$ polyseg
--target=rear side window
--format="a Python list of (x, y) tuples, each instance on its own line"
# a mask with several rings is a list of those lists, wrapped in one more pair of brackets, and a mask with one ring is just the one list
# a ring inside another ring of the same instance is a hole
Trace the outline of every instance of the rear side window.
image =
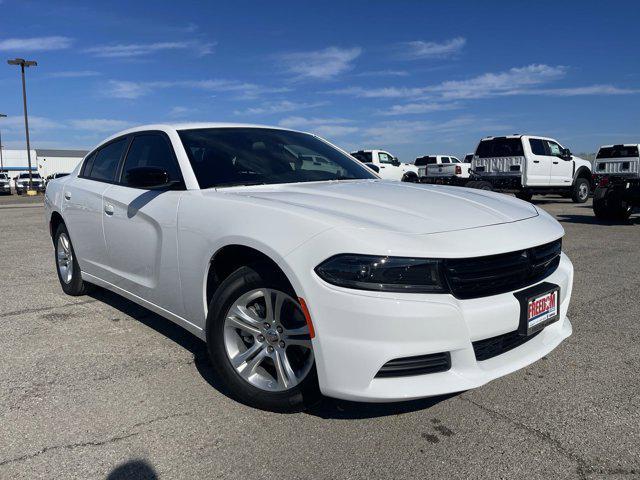
[(156, 167), (164, 169), (169, 175), (169, 181), (177, 181), (181, 179), (179, 168), (171, 147), (168, 142), (162, 135), (156, 134), (144, 134), (135, 136), (128, 151), (123, 170), (122, 180), (126, 185), (127, 172), (134, 168), (143, 167)]
[(451, 162), (449, 157), (442, 157), (441, 159), (441, 163), (446, 164), (452, 163)]
[(540, 139), (532, 139), (534, 138), (528, 140), (533, 154), (536, 155), (546, 155), (545, 147), (544, 145), (544, 141)]
[(111, 182), (115, 180), (116, 172), (127, 142), (127, 138), (122, 138), (107, 145), (96, 152), (90, 166), (88, 163), (85, 170), (84, 176), (94, 180)]
[(351, 153), (351, 156), (364, 163), (371, 163), (372, 161), (372, 153), (370, 152), (365, 152), (361, 151), (359, 152), (355, 152)]
[(423, 166), (431, 164), (436, 164), (437, 162), (437, 158), (433, 156), (423, 156), (425, 157), (421, 157), (417, 158), (414, 164), (416, 166)]
[(524, 154), (521, 138), (514, 138), (496, 137), (498, 138), (489, 139), (481, 141), (477, 148), (476, 155), (481, 158), (504, 157), (523, 156)]
[(596, 159), (612, 158), (631, 158), (639, 156), (638, 146), (631, 146), (618, 145), (611, 147), (603, 147), (599, 149)]

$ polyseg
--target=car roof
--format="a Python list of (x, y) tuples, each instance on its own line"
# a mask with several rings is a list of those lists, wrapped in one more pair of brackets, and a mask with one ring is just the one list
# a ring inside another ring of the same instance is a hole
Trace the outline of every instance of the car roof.
[(639, 146), (640, 146), (640, 144), (630, 143), (631, 144), (628, 143), (624, 144), (619, 144), (603, 145), (599, 147), (600, 149), (603, 148), (610, 148), (622, 146), (626, 147)]

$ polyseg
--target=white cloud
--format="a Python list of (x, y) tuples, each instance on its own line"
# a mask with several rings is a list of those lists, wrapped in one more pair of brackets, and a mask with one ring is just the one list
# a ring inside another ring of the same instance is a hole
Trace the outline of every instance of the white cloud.
[(175, 106), (170, 109), (170, 110), (168, 114), (170, 117), (177, 118), (182, 118), (187, 116), (196, 112), (196, 109), (191, 108), (182, 106)]
[(409, 72), (402, 70), (373, 70), (371, 71), (365, 71), (353, 74), (354, 77), (382, 77), (386, 76), (393, 77), (402, 77), (409, 76)]
[(602, 95), (621, 95), (636, 94), (640, 93), (640, 89), (625, 88), (621, 88), (610, 85), (592, 85), (588, 86), (563, 88), (543, 89), (517, 90), (510, 93), (515, 95), (518, 94), (527, 95), (564, 96)]
[(318, 107), (326, 104), (326, 102), (305, 103), (288, 101), (289, 100), (284, 100), (277, 102), (271, 102), (265, 103), (258, 107), (251, 107), (244, 110), (237, 110), (233, 113), (240, 115), (253, 115), (272, 114), (289, 112)]
[(366, 88), (356, 86), (333, 90), (325, 93), (354, 96), (364, 98), (402, 98), (444, 100), (454, 100), (484, 98), (502, 95), (516, 94), (522, 89), (550, 82), (564, 77), (568, 67), (533, 64), (524, 67), (512, 68), (504, 72), (492, 73), (487, 73), (465, 80), (446, 81), (439, 84), (414, 87), (398, 87)]
[(150, 82), (137, 82), (131, 81), (109, 80), (103, 93), (108, 97), (130, 99), (135, 99), (151, 93), (156, 90), (171, 88), (185, 88), (196, 89), (211, 92), (232, 92), (236, 94), (238, 99), (255, 99), (265, 94), (287, 92), (289, 88), (273, 87), (265, 86), (249, 83), (223, 79), (211, 79), (209, 80), (158, 81)]
[(73, 128), (95, 132), (114, 132), (120, 130), (122, 130), (131, 125), (130, 122), (121, 120), (107, 119), (78, 119), (74, 120), (70, 120), (69, 125)]
[(331, 79), (353, 68), (352, 62), (361, 55), (362, 51), (360, 47), (347, 48), (329, 47), (325, 49), (313, 51), (297, 52), (282, 54), (277, 57), (287, 70), (295, 76), (294, 80), (310, 79), (321, 80), (326, 80)]
[(460, 52), (466, 44), (466, 39), (462, 37), (457, 37), (441, 43), (434, 42), (416, 41), (407, 42), (401, 45), (407, 48), (406, 56), (409, 58), (416, 59), (446, 57), (451, 56)]
[(389, 116), (412, 114), (418, 114), (456, 109), (462, 107), (458, 102), (450, 103), (442, 103), (424, 102), (422, 103), (412, 103), (400, 105), (392, 105), (389, 109), (383, 110), (379, 113)]
[(359, 127), (352, 125), (351, 120), (343, 118), (308, 118), (297, 116), (291, 116), (281, 120), (277, 125), (287, 128), (309, 131), (324, 137), (331, 138), (335, 138), (353, 134), (359, 131)]
[(0, 51), (23, 52), (59, 50), (69, 48), (73, 42), (73, 39), (63, 36), (48, 36), (44, 37), (18, 38), (11, 38), (3, 40), (0, 40)]
[(216, 42), (172, 41), (174, 42), (166, 42), (127, 44), (103, 45), (87, 48), (84, 51), (97, 57), (108, 58), (127, 58), (145, 56), (161, 51), (178, 50), (192, 50), (199, 56), (211, 54), (216, 46)]
[(97, 76), (101, 75), (100, 72), (89, 70), (80, 70), (76, 71), (67, 71), (51, 72), (48, 76), (52, 78), (77, 78)]
[[(48, 118), (39, 116), (29, 115), (29, 126), (30, 130), (50, 130), (62, 126), (62, 124)], [(20, 132), (24, 132), (24, 118), (22, 114), (12, 115), (1, 119), (0, 123), (0, 127), (3, 130)]]

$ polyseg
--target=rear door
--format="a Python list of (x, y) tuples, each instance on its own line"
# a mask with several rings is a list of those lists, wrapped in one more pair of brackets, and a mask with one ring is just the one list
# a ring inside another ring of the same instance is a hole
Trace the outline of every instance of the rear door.
[[(109, 187), (103, 195), (103, 218), (105, 239), (110, 272), (107, 280), (142, 298), (166, 309), (180, 316), (182, 306), (177, 261), (177, 207), (184, 188), (180, 185), (183, 179), (168, 136), (163, 132), (152, 131), (133, 134), (119, 177), (119, 182)], [(178, 182), (178, 189), (147, 189), (137, 188), (128, 184), (127, 173), (133, 168), (147, 166), (161, 167), (168, 172), (170, 180)]]
[(62, 213), (71, 238), (75, 253), (82, 271), (100, 278), (104, 278), (108, 272), (108, 263), (102, 223), (103, 209), (103, 194), (114, 182), (119, 165), (128, 141), (127, 137), (121, 137), (110, 142), (87, 157), (77, 178), (65, 183), (63, 195)]
[(528, 143), (531, 153), (527, 156), (525, 186), (548, 186), (550, 182), (552, 159), (549, 155), (546, 140), (538, 138), (529, 138)]
[(551, 161), (550, 185), (555, 186), (568, 186), (572, 184), (573, 179), (574, 161), (571, 159), (566, 160), (562, 158), (563, 147), (556, 142), (551, 140), (546, 140), (547, 147)]

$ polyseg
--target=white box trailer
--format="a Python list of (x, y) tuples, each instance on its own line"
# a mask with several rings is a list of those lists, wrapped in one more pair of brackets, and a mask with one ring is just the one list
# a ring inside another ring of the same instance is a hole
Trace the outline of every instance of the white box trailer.
[(84, 150), (69, 150), (47, 149), (36, 149), (36, 162), (38, 173), (44, 178), (57, 173), (70, 173), (80, 162), (88, 152)]

